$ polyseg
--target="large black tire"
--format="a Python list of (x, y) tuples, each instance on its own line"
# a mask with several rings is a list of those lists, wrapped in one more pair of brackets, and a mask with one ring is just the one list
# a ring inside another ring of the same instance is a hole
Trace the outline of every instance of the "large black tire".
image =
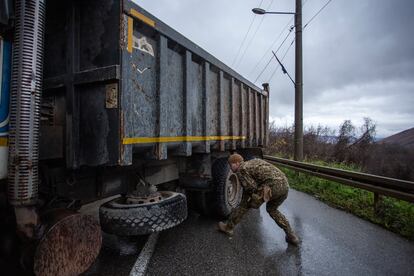
[(104, 232), (121, 236), (128, 236), (145, 235), (171, 228), (183, 222), (187, 217), (187, 202), (184, 194), (172, 192), (159, 192), (167, 196), (161, 201), (156, 203), (138, 204), (125, 204), (125, 198), (117, 198), (106, 203), (100, 206), (99, 215), (101, 227)]
[(203, 215), (221, 218), (227, 217), (233, 209), (237, 207), (241, 201), (243, 190), (239, 183), (235, 186), (233, 182), (229, 181), (229, 177), (237, 180), (236, 176), (231, 173), (227, 158), (220, 158), (213, 163), (212, 170), (213, 181), (211, 183), (212, 191), (192, 191), (188, 192), (190, 207), (197, 212)]
[[(239, 205), (242, 197), (243, 190), (240, 184), (237, 179), (236, 175), (232, 174), (230, 167), (228, 163), (227, 158), (221, 158), (216, 160), (213, 164), (212, 169), (213, 182), (214, 188), (214, 202), (215, 212), (217, 216), (222, 217), (227, 217), (231, 212), (235, 208)], [(234, 181), (238, 183), (232, 182)]]

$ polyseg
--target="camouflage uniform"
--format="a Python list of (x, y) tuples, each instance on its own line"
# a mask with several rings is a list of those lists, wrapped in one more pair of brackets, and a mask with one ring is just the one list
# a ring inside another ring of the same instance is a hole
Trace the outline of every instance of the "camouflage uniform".
[(253, 160), (242, 162), (236, 174), (244, 190), (240, 205), (235, 209), (232, 212), (227, 223), (228, 229), (233, 229), (241, 220), (244, 214), (251, 208), (259, 208), (264, 202), (262, 194), (262, 190), (265, 185), (271, 187), (272, 195), (270, 199), (267, 203), (266, 209), (269, 214), (277, 224), (280, 227), (284, 230), (287, 236), (291, 236), (293, 232), (288, 221), (284, 215), (277, 209), (287, 197), (289, 188), (288, 181), (285, 175), (277, 168), (271, 164), (261, 159), (253, 159)]

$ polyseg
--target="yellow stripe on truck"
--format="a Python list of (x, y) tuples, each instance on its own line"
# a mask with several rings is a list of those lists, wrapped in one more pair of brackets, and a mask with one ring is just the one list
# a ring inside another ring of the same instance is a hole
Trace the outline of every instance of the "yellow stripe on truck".
[(131, 15), (136, 18), (140, 20), (148, 25), (152, 27), (155, 27), (155, 21), (151, 19), (134, 9), (131, 9), (130, 12)]
[(176, 137), (144, 137), (124, 138), (123, 141), (123, 145), (134, 144), (157, 143), (180, 142), (189, 142), (206, 141), (210, 141), (233, 140), (243, 140), (247, 138), (244, 136), (178, 136)]
[(0, 147), (7, 147), (8, 145), (8, 138), (4, 137), (0, 137)]

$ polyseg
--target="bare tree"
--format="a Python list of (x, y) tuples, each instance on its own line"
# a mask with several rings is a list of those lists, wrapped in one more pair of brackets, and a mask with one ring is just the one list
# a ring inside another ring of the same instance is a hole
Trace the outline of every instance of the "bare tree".
[[(304, 155), (307, 160), (316, 160), (342, 162), (358, 165), (364, 172), (409, 180), (414, 180), (414, 172), (412, 168), (414, 161), (414, 148), (407, 148), (397, 145), (391, 145), (375, 142), (376, 128), (376, 124), (369, 118), (364, 118), (363, 124), (357, 129), (350, 120), (345, 120), (340, 126), (338, 136), (335, 136), (335, 131), (325, 126), (318, 125), (317, 127), (311, 126), (305, 128), (304, 135)], [(293, 154), (293, 146), (294, 126), (277, 127), (274, 123), (271, 123), (269, 129), (269, 144), (266, 150), (268, 154), (275, 155), (287, 158), (291, 158)]]
[(360, 135), (349, 147), (348, 152), (349, 156), (347, 161), (363, 166), (365, 165), (371, 151), (372, 146), (375, 141), (376, 129), (376, 124), (369, 118), (365, 116), (363, 125), (360, 128)]
[(337, 142), (334, 148), (334, 155), (333, 157), (336, 161), (341, 162), (347, 161), (347, 157), (348, 149), (349, 145), (355, 140), (355, 128), (351, 121), (349, 120), (345, 120), (341, 125), (339, 129), (339, 134), (337, 140)]

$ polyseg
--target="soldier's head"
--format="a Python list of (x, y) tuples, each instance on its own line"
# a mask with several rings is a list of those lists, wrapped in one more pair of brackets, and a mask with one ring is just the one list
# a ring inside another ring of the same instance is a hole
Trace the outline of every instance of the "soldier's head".
[(231, 168), (231, 169), (234, 173), (237, 172), (241, 164), (244, 160), (242, 156), (236, 153), (231, 155), (230, 155), (228, 159), (228, 162)]

